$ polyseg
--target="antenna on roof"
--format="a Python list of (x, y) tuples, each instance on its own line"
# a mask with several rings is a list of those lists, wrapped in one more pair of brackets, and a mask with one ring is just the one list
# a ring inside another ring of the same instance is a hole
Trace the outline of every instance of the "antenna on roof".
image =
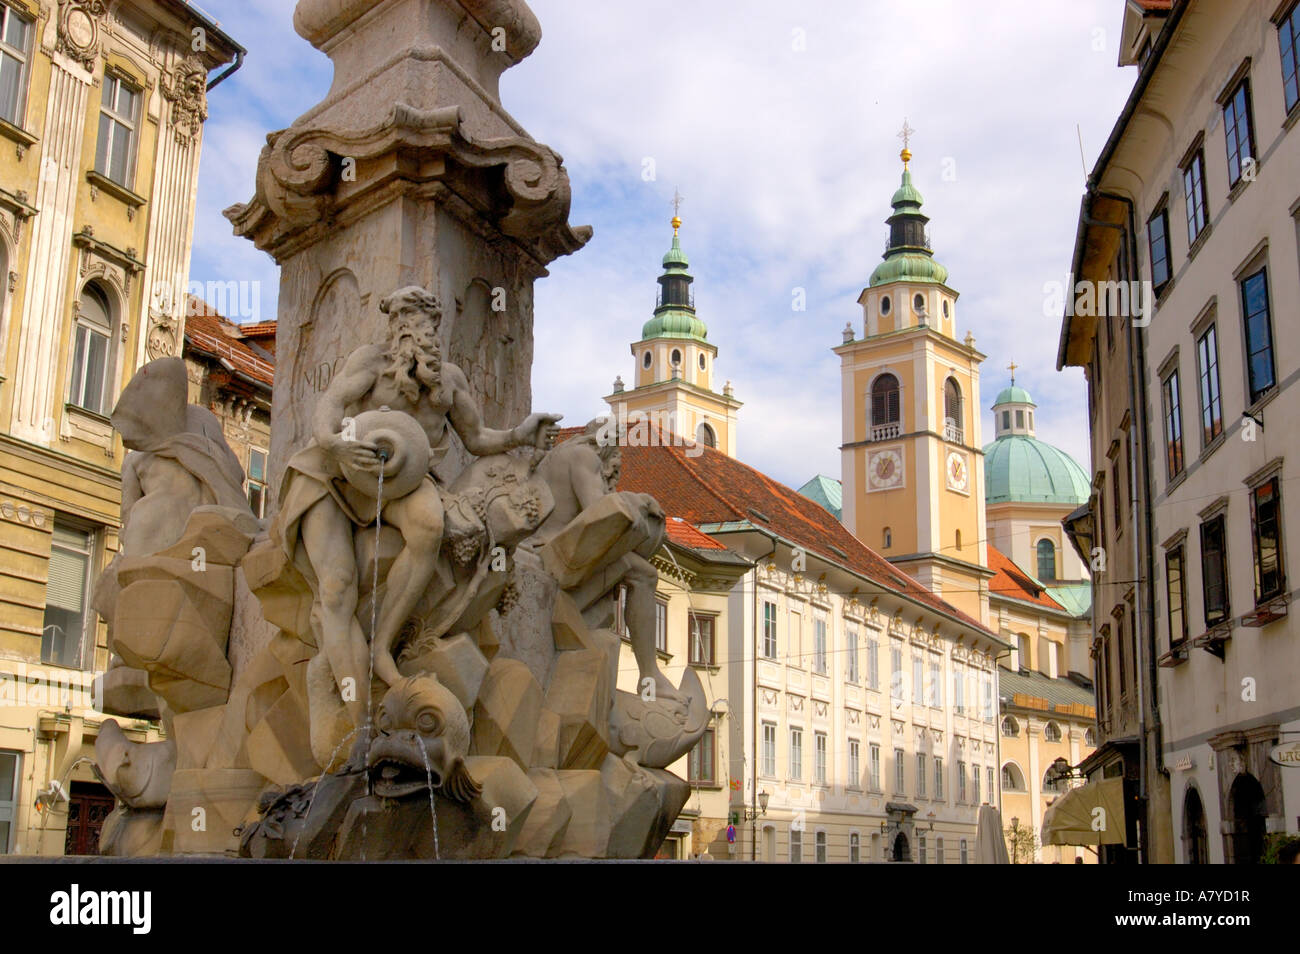
[(1085, 184), (1088, 178), (1088, 171), (1083, 147), (1080, 124), (1076, 123), (1076, 130), (1079, 147), (1081, 163)]

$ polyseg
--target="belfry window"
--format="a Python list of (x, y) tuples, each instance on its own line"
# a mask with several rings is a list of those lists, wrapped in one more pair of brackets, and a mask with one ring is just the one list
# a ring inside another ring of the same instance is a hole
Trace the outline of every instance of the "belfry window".
[(883, 374), (877, 378), (872, 385), (871, 398), (871, 423), (873, 427), (900, 423), (900, 392), (898, 379), (890, 374)]
[(964, 435), (962, 397), (960, 386), (954, 378), (948, 378), (945, 384), (944, 405), (945, 410), (944, 431), (945, 440), (962, 443)]

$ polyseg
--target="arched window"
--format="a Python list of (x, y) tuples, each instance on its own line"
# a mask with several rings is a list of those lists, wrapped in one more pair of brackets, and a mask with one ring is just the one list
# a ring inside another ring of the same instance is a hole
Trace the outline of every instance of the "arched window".
[(944, 406), (944, 434), (945, 440), (959, 442), (963, 441), (963, 420), (962, 397), (960, 387), (955, 379), (950, 377), (945, 383)]
[(964, 838), (960, 840), (960, 864), (968, 864), (968, 852), (967, 839)]
[[(900, 394), (898, 378), (891, 374), (882, 374), (872, 383), (870, 416), (873, 428), (891, 425), (897, 425), (901, 422), (900, 415)], [(890, 437), (897, 437), (897, 427), (890, 435)]]
[(1049, 539), (1041, 539), (1037, 545), (1037, 552), (1038, 576), (1041, 581), (1052, 581), (1057, 579), (1056, 562), (1056, 550), (1054, 542)]
[(1019, 768), (1012, 762), (1007, 762), (1001, 768), (1001, 784), (1004, 791), (1022, 792), (1026, 790), (1024, 778)]
[(957, 551), (962, 551), (962, 537), (961, 530), (957, 529), (955, 532), (955, 546)]
[(1084, 740), (1085, 745), (1092, 747), (1095, 747), (1096, 743), (1095, 731), (1091, 728), (1085, 729)]
[(1059, 725), (1053, 721), (1049, 721), (1044, 728), (1044, 737), (1046, 741), (1053, 742), (1061, 742), (1062, 734)]
[(80, 299), (76, 305), (69, 403), (97, 414), (107, 414), (112, 334), (111, 310), (108, 297), (98, 283), (90, 282), (82, 290)]
[(646, 350), (643, 356), (643, 367), (647, 369), (651, 368), (652, 358), (652, 351)]
[(673, 367), (676, 368), (680, 366), (682, 362), (682, 355), (681, 351), (677, 349), (673, 349), (670, 356), (670, 362)]
[(696, 437), (698, 443), (703, 446), (710, 448), (717, 448), (717, 442), (715, 433), (708, 423), (702, 423), (698, 426)]
[(882, 541), (882, 549), (889, 549), (892, 545), (892, 529), (888, 527), (883, 528)]
[(1001, 731), (1004, 736), (1014, 738), (1019, 736), (1019, 726), (1017, 720), (1011, 716), (1007, 716), (1002, 720), (1001, 727)]

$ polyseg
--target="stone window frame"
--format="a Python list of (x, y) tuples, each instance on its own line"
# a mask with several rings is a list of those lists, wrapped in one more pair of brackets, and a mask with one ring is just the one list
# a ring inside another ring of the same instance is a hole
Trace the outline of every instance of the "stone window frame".
[[(1233, 272), (1233, 279), (1237, 289), (1236, 297), (1240, 321), (1242, 348), (1244, 398), (1246, 409), (1252, 411), (1268, 402), (1279, 389), (1277, 369), (1277, 339), (1275, 326), (1274, 289), (1270, 274), (1269, 241), (1267, 237), (1259, 242), (1243, 259)], [(1248, 333), (1245, 297), (1245, 282), (1262, 272), (1264, 276), (1266, 302), (1265, 309), (1269, 342), (1268, 347), (1272, 384), (1258, 392), (1252, 391), (1250, 360), (1250, 341)]]
[[(1243, 481), (1250, 493), (1251, 506), (1250, 510), (1255, 604), (1257, 609), (1287, 594), (1286, 558), (1285, 553), (1285, 524), (1282, 505), (1284, 495), (1282, 490), (1284, 457), (1277, 457), (1250, 475)], [(1256, 492), (1270, 482), (1275, 483), (1276, 507), (1276, 528), (1278, 570), (1280, 581), (1275, 591), (1265, 594), (1261, 594), (1259, 565), (1260, 559), (1259, 546), (1260, 540), (1256, 512), (1257, 503)]]
[[(25, 131), (27, 109), (29, 105), (29, 90), (32, 76), (34, 41), (39, 29), (38, 20), (25, 7), (0, 0), (0, 52), (20, 63), (20, 78), (18, 95), (13, 120), (0, 117), (0, 123), (24, 134), (20, 139), (16, 134), (21, 148), (33, 144), (34, 140), (29, 141)], [(21, 50), (6, 43), (3, 38), (3, 29), (11, 16), (27, 25), (27, 48)]]
[[(1228, 171), (1229, 199), (1233, 199), (1253, 180), (1245, 178), (1242, 171), (1245, 159), (1254, 159), (1256, 174), (1262, 161), (1258, 155), (1251, 78), (1252, 59), (1248, 55), (1232, 74), (1216, 97), (1221, 113)], [(1235, 112), (1238, 93), (1244, 90), (1244, 117), (1246, 125), (1246, 143), (1248, 155), (1241, 155), (1241, 136), (1237, 135), (1230, 139), (1229, 127), (1236, 129), (1242, 117)], [(1238, 169), (1236, 178), (1231, 177), (1234, 146), (1236, 146)], [(1234, 112), (1229, 116), (1230, 106)]]
[[(1204, 149), (1205, 133), (1199, 130), (1178, 164), (1185, 208), (1185, 224), (1187, 228), (1188, 260), (1193, 259), (1212, 231), (1212, 224), (1209, 203)], [(1199, 196), (1195, 198), (1188, 188), (1188, 179), (1194, 167), (1199, 173)], [(1194, 212), (1199, 210), (1202, 224), (1193, 232)]]

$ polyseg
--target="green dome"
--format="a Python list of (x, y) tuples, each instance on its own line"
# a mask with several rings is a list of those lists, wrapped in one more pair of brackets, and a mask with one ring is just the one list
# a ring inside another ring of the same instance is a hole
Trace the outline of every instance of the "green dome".
[(910, 171), (905, 168), (900, 186), (891, 199), (891, 204), (896, 210), (907, 203), (919, 208), (923, 203), (922, 196), (912, 183)]
[(987, 504), (1010, 502), (1062, 504), (1074, 508), (1088, 501), (1092, 485), (1084, 469), (1065, 452), (1033, 437), (1007, 434), (984, 447), (985, 494)]
[(642, 340), (662, 338), (690, 339), (705, 343), (707, 339), (707, 325), (696, 316), (690, 286), (694, 278), (688, 272), (689, 262), (676, 232), (681, 220), (673, 218), (674, 231), (671, 246), (662, 261), (664, 270), (658, 279), (661, 289), (654, 316), (643, 325)]
[(1025, 404), (1037, 406), (1030, 395), (1025, 389), (1012, 385), (999, 392), (992, 406), (994, 408), (1004, 404)]
[(658, 338), (687, 338), (702, 341), (707, 340), (707, 326), (693, 313), (684, 309), (671, 307), (662, 307), (656, 311), (655, 316), (643, 325), (642, 340)]
[(905, 252), (894, 254), (878, 265), (870, 276), (869, 283), (872, 287), (883, 284), (900, 281), (946, 284), (948, 275), (948, 269), (928, 255), (916, 253)]
[(662, 264), (665, 269), (684, 269), (689, 266), (689, 262), (681, 246), (679, 237), (674, 233), (670, 250), (663, 257)]

